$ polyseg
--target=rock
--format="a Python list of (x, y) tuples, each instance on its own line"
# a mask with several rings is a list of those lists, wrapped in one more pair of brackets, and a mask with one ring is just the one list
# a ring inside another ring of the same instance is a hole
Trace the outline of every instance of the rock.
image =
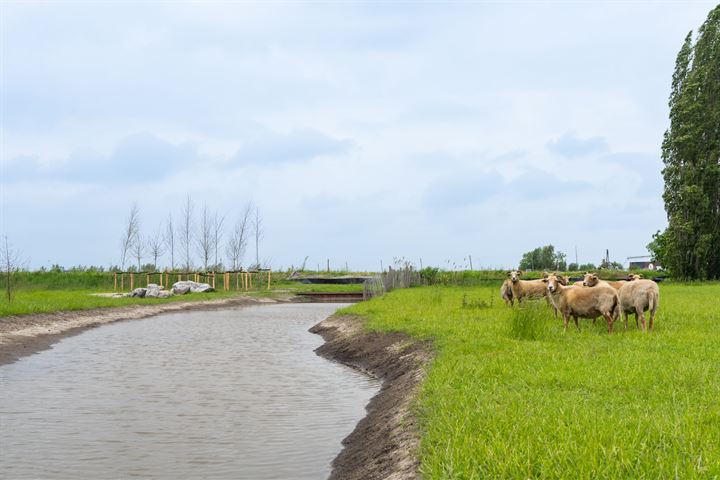
[(143, 298), (146, 296), (147, 290), (146, 288), (135, 288), (130, 294), (131, 297), (138, 297)]
[(173, 294), (171, 291), (161, 290), (159, 291), (158, 292), (158, 298), (167, 298), (173, 296)]
[(172, 289), (172, 293), (181, 295), (189, 292), (198, 293), (211, 292), (215, 290), (207, 283), (198, 283), (191, 281), (180, 281), (173, 284)]

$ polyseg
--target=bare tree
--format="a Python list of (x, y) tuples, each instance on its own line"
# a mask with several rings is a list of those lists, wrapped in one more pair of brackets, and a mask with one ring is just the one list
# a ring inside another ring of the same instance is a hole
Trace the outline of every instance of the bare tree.
[(213, 217), (212, 230), (213, 228), (213, 239), (214, 261), (215, 268), (218, 268), (218, 253), (222, 231), (223, 223), (224, 225), (225, 216), (219, 217), (217, 211)]
[(226, 246), (226, 251), (232, 270), (239, 270), (245, 253), (250, 225), (252, 210), (252, 204), (248, 204), (243, 213), (236, 223)]
[(186, 202), (183, 207), (180, 229), (180, 242), (183, 249), (185, 260), (185, 270), (190, 271), (192, 263), (191, 262), (191, 251), (193, 236), (192, 232), (193, 228), (193, 222), (192, 220), (194, 207), (190, 196), (188, 193), (186, 200)]
[(207, 271), (210, 258), (212, 254), (213, 242), (213, 224), (210, 212), (206, 204), (203, 208), (196, 239), (197, 249), (201, 259), (205, 271)]
[(164, 234), (163, 238), (165, 247), (170, 254), (171, 271), (175, 269), (174, 257), (175, 249), (175, 233), (173, 221), (172, 214), (170, 213), (166, 222)]
[(0, 271), (5, 277), (7, 302), (10, 303), (12, 299), (12, 275), (14, 271), (20, 268), (21, 259), (19, 251), (12, 249), (9, 245), (7, 236), (5, 236), (4, 240), (0, 246), (0, 263), (1, 261)]
[(166, 245), (165, 244), (163, 233), (161, 230), (157, 230), (147, 241), (148, 252), (153, 259), (153, 264), (156, 270), (158, 269), (158, 258), (164, 254)]
[(256, 254), (256, 268), (260, 268), (261, 266), (259, 258), (259, 242), (263, 235), (262, 222), (262, 218), (259, 213), (259, 208), (256, 207), (255, 209), (252, 227), (255, 240)]
[(126, 223), (123, 232), (121, 240), (121, 268), (124, 269), (129, 255), (131, 252), (132, 247), (139, 232), (139, 224), (140, 220), (139, 215), (139, 210), (136, 203), (133, 203)]
[(141, 270), (141, 261), (146, 252), (146, 239), (140, 235), (139, 231), (135, 238), (131, 247), (131, 251), (133, 256), (137, 261), (138, 272)]

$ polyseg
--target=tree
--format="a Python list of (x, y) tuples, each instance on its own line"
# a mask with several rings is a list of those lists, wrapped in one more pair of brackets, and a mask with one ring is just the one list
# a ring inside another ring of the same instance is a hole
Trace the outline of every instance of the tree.
[(170, 262), (171, 271), (175, 269), (174, 255), (175, 251), (175, 233), (172, 215), (170, 212), (165, 227), (164, 235), (163, 239), (167, 250), (170, 254)]
[(222, 228), (224, 223), (225, 217), (218, 217), (218, 213), (216, 212), (213, 217), (212, 227), (213, 235), (213, 240), (214, 262), (215, 267), (213, 268), (218, 268), (219, 263), (218, 260), (218, 252), (221, 238), (222, 234)]
[(663, 171), (665, 186), (663, 196), (669, 225), (665, 231), (656, 233), (648, 247), (659, 262), (675, 276), (682, 279), (720, 279), (720, 6), (716, 6), (698, 31), (697, 39), (693, 46), (692, 31), (687, 35), (677, 57), (669, 101), (670, 111), (670, 125), (664, 136), (662, 147)]
[(192, 234), (193, 228), (193, 219), (192, 221), (194, 207), (190, 195), (188, 194), (182, 210), (180, 230), (180, 242), (183, 249), (185, 260), (185, 269), (188, 273), (192, 267), (191, 250), (193, 238)]
[(164, 254), (165, 250), (165, 242), (163, 232), (158, 230), (148, 239), (147, 244), (148, 250), (150, 255), (153, 259), (153, 269), (158, 270), (158, 258)]
[(132, 256), (136, 259), (138, 271), (141, 271), (141, 261), (144, 256), (146, 252), (146, 240), (138, 232), (135, 237), (131, 248)]
[(260, 270), (261, 264), (259, 258), (259, 242), (263, 235), (262, 222), (262, 218), (259, 213), (259, 208), (256, 207), (254, 216), (253, 221), (253, 232), (255, 240), (256, 254), (256, 268)]
[(204, 271), (207, 271), (209, 262), (213, 249), (213, 227), (211, 214), (206, 204), (203, 208), (196, 238), (197, 250), (203, 265)]
[(20, 253), (9, 245), (7, 236), (5, 236), (2, 243), (0, 246), (0, 271), (5, 278), (6, 288), (6, 296), (9, 304), (12, 300), (12, 275), (14, 271), (20, 268), (21, 259), (20, 257)]
[(252, 204), (248, 204), (243, 213), (237, 221), (231, 234), (226, 246), (226, 253), (232, 270), (238, 270), (242, 263), (246, 248), (248, 234), (252, 212)]
[(139, 224), (140, 220), (139, 215), (139, 210), (136, 203), (133, 203), (127, 220), (125, 226), (121, 240), (121, 268), (124, 269), (128, 256), (130, 253), (136, 237), (139, 233)]
[(523, 270), (545, 270), (549, 269), (556, 270), (567, 270), (566, 256), (564, 253), (555, 251), (554, 245), (546, 245), (525, 253), (520, 261), (519, 268)]

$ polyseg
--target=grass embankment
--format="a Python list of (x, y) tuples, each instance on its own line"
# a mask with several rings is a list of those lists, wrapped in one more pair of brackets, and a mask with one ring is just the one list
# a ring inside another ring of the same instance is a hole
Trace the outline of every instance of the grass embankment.
[(628, 331), (608, 335), (606, 322), (582, 321), (580, 333), (573, 328), (563, 332), (561, 319), (554, 319), (544, 302), (512, 311), (499, 300), (498, 287), (427, 287), (403, 290), (344, 309), (344, 313), (360, 314), (368, 318), (368, 329), (404, 332), (421, 339), (433, 339), (438, 352), (418, 399), (417, 411), (422, 424), (421, 471), (426, 478), (474, 479), (479, 478), (717, 478), (720, 471), (720, 284), (683, 285), (663, 283), (655, 331), (646, 335), (636, 330), (631, 317)]
[(12, 302), (8, 303), (7, 299), (0, 300), (0, 317), (11, 315), (42, 313), (58, 311), (68, 311), (107, 307), (117, 307), (137, 304), (148, 305), (181, 301), (199, 301), (226, 298), (239, 295), (239, 292), (219, 292), (179, 295), (164, 299), (152, 298), (113, 298), (101, 297), (93, 295), (98, 290), (21, 290), (14, 293)]

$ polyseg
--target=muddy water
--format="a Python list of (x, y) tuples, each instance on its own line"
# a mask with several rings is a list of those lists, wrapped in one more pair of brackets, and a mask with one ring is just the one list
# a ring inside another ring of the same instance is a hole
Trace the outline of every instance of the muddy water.
[(323, 342), (320, 337), (306, 330), (339, 307), (333, 304), (285, 304), (206, 312), (185, 312), (107, 325), (60, 341), (54, 348), (0, 368), (0, 478), (185, 478), (320, 479), (328, 476), (331, 461), (341, 448), (341, 441), (365, 414), (364, 407), (378, 388), (378, 383), (355, 371), (316, 356), (312, 351)]

